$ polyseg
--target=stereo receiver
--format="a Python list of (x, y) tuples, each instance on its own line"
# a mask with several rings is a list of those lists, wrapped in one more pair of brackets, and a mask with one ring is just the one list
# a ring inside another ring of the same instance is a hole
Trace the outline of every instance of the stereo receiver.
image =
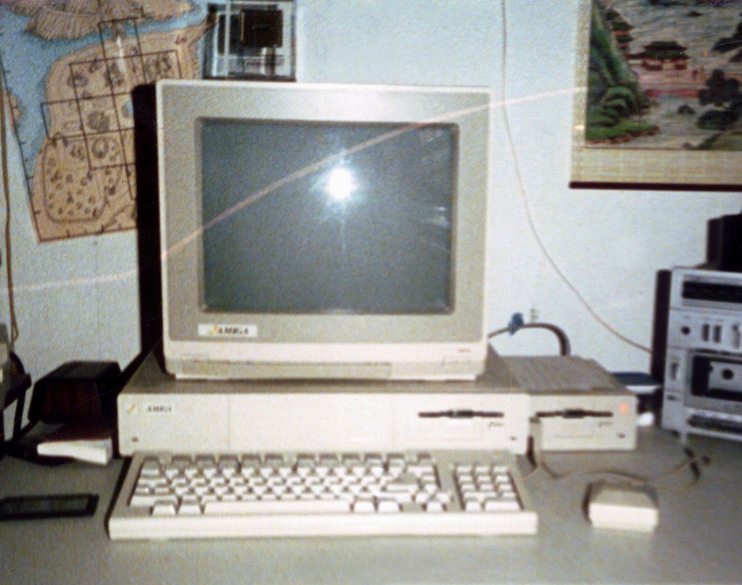
[(714, 436), (734, 440), (742, 440), (742, 274), (701, 269), (676, 268), (672, 272), (665, 369), (662, 427), (679, 432), (683, 441), (691, 434)]

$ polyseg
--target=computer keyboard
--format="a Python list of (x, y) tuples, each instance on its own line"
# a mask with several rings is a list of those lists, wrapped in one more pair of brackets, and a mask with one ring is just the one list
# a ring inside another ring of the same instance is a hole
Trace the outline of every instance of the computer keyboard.
[(455, 535), (536, 534), (538, 516), (531, 505), (520, 474), (511, 455), (478, 451), (436, 451), (427, 452), (340, 454), (209, 454), (135, 453), (107, 524), (112, 540), (286, 536)]

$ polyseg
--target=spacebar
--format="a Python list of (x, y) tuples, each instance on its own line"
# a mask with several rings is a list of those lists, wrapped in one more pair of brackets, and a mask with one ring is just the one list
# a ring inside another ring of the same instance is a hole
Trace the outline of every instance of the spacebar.
[(267, 500), (263, 501), (215, 502), (206, 503), (204, 514), (209, 515), (277, 514), (314, 514), (351, 512), (351, 502), (339, 500)]

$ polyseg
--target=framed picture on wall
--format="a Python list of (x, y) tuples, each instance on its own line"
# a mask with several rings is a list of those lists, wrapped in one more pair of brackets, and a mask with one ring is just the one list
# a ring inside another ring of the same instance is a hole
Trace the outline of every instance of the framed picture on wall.
[(578, 45), (578, 92), (576, 97), (572, 168), (572, 185), (577, 187), (635, 185), (678, 188), (707, 186), (720, 189), (742, 185), (742, 0), (582, 0)]

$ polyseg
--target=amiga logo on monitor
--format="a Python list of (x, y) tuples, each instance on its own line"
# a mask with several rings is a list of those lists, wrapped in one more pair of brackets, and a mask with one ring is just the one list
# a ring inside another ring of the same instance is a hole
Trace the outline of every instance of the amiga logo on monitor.
[(490, 92), (485, 89), (172, 80), (157, 85), (160, 204), (163, 286), (164, 357), (167, 371), (180, 378), (261, 379), (471, 379), (483, 372), (487, 349), (484, 313), (490, 120)]

